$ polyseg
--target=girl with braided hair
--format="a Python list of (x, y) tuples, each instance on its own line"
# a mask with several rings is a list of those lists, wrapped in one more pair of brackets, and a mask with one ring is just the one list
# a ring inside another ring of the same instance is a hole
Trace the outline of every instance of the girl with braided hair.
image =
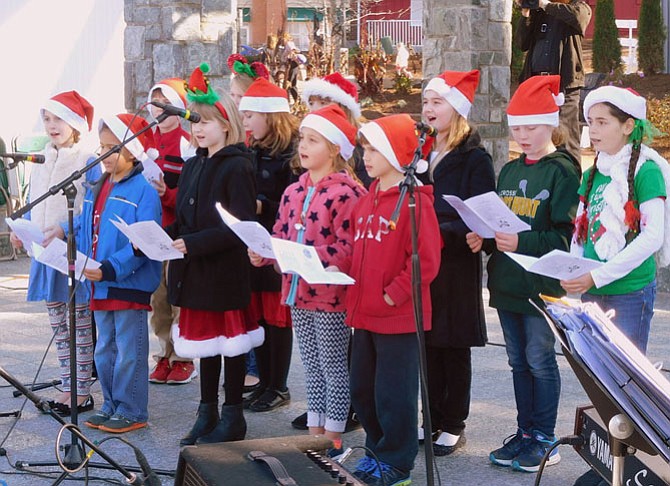
[(578, 210), (571, 249), (573, 253), (604, 262), (602, 266), (579, 278), (561, 282), (562, 288), (571, 293), (582, 293), (582, 300), (597, 303), (604, 310), (615, 309), (613, 321), (621, 330), (642, 352), (646, 351), (656, 291), (656, 265), (654, 254), (660, 250), (660, 264), (667, 265), (670, 260), (669, 224), (667, 190), (670, 179), (670, 168), (667, 161), (643, 142), (650, 142), (658, 132), (646, 118), (646, 100), (632, 90), (606, 85), (591, 92), (584, 101), (584, 114), (589, 126), (589, 134), (597, 155), (594, 166), (585, 173), (579, 192), (581, 200)]

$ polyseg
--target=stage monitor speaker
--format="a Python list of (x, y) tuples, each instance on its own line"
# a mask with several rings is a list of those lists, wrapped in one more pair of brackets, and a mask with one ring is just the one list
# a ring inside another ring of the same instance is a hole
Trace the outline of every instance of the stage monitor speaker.
[[(364, 484), (355, 479), (344, 467), (327, 458), (310, 451), (324, 451), (333, 446), (329, 440), (321, 436), (304, 435), (202, 445), (184, 447), (180, 454), (174, 486), (237, 486), (241, 485), (272, 486), (279, 484), (290, 484), (316, 486), (324, 486), (342, 484), (355, 486)], [(265, 462), (249, 460), (249, 453), (253, 451), (260, 451), (279, 460), (294, 483), (279, 483)]]

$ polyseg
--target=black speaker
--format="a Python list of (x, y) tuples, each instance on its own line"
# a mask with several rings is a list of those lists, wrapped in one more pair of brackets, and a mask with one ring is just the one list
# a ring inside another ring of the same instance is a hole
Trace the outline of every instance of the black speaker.
[(324, 486), (340, 484), (351, 485), (363, 485), (340, 465), (326, 458), (309, 451), (324, 451), (332, 446), (331, 441), (322, 436), (303, 435), (192, 446), (183, 447), (180, 454), (174, 486), (237, 486), (241, 485), (256, 486), (273, 486), (279, 483), (266, 463), (249, 459), (249, 452), (260, 451), (279, 460), (297, 485)]

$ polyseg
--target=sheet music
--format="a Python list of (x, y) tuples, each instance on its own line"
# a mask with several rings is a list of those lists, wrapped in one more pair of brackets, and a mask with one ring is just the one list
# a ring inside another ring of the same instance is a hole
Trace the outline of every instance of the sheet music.
[(276, 259), (272, 246), (270, 233), (261, 225), (255, 221), (241, 221), (226, 210), (217, 201), (216, 208), (225, 224), (244, 242), (247, 247), (264, 258)]
[(110, 220), (110, 222), (126, 236), (138, 248), (149, 258), (153, 260), (162, 261), (180, 259), (184, 259), (184, 254), (177, 250), (172, 245), (173, 241), (161, 227), (154, 220), (141, 221), (128, 225), (120, 216), (116, 215), (118, 221)]
[[(50, 242), (46, 248), (33, 242), (32, 246), (33, 252), (37, 261), (57, 270), (68, 276), (67, 246), (66, 242), (57, 238)], [(95, 269), (100, 267), (100, 263), (82, 253), (77, 250), (75, 266), (75, 275), (78, 280), (84, 280), (83, 272), (84, 268), (89, 269)]]
[(10, 218), (5, 218), (6, 223), (21, 241), (29, 256), (34, 256), (32, 245), (34, 243), (41, 245), (45, 237), (38, 225), (30, 220), (21, 218), (14, 220)]
[(325, 270), (314, 247), (290, 241), (272, 238), (272, 244), (277, 261), (283, 273), (295, 273), (299, 275), (309, 284), (325, 284), (348, 285), (355, 283), (354, 279), (342, 272), (333, 272)]
[(443, 199), (449, 203), (459, 214), (469, 229), (484, 238), (494, 238), (496, 232), (511, 234), (519, 233), (531, 229), (529, 225), (517, 217), (505, 204), (495, 192), (491, 191), (480, 195), (472, 197), (464, 201), (453, 195), (442, 195)]
[(354, 279), (343, 273), (326, 271), (323, 266), (314, 247), (294, 242), (271, 237), (268, 231), (257, 222), (249, 221), (241, 221), (224, 209), (218, 202), (216, 207), (222, 219), (231, 229), (251, 250), (268, 259), (276, 259), (282, 273), (294, 273), (299, 275), (307, 282), (311, 284), (325, 284), (350, 285), (354, 283)]
[(546, 254), (540, 258), (509, 252), (504, 253), (525, 269), (530, 272), (560, 280), (571, 280), (579, 277), (601, 266), (602, 262), (573, 255), (567, 252), (556, 249)]

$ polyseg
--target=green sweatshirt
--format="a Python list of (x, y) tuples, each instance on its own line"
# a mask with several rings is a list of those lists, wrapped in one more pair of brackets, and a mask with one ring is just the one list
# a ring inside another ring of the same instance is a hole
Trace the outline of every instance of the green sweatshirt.
[[(557, 151), (544, 157), (532, 165), (526, 164), (524, 155), (506, 164), (500, 172), (497, 188), (498, 194), (516, 215), (531, 226), (531, 230), (520, 233), (516, 253), (539, 257), (555, 249), (568, 250), (579, 199), (578, 192), (580, 176), (572, 161), (564, 152)], [(540, 293), (555, 296), (566, 295), (557, 280), (527, 272), (504, 253), (498, 251), (493, 243), (493, 250), (488, 265), (488, 283), (491, 307), (518, 313), (539, 315), (538, 311), (528, 302), (529, 297), (538, 302)]]

